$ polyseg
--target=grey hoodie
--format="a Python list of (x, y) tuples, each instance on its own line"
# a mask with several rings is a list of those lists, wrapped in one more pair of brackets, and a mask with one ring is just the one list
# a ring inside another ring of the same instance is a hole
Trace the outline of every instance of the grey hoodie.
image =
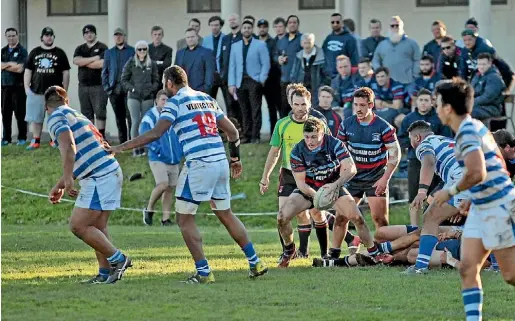
[(372, 65), (374, 70), (383, 66), (389, 69), (391, 78), (405, 85), (413, 82), (418, 77), (420, 70), (419, 62), (421, 57), (421, 54), (419, 46), (415, 40), (409, 38), (404, 34), (400, 42), (396, 44), (392, 43), (388, 38), (379, 43), (374, 54)]

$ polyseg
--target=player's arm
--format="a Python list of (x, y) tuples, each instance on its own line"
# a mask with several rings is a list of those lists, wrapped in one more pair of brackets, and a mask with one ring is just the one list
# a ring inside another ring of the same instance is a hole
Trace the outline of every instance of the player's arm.
[(239, 133), (237, 129), (231, 121), (224, 115), (224, 116), (220, 118), (217, 122), (218, 126), (227, 136), (229, 148), (230, 158), (231, 156), (231, 162), (240, 162), (240, 149), (239, 151), (240, 144)]
[(280, 147), (272, 146), (269, 151), (266, 161), (262, 177), (261, 182), (268, 182), (270, 178), (270, 176), (278, 161), (281, 152), (281, 148)]
[(436, 160), (434, 154), (427, 152), (423, 152), (421, 156), (421, 169), (420, 171), (418, 191), (416, 196), (411, 204), (411, 208), (421, 208), (424, 202), (427, 198), (428, 190), (433, 179), (434, 174), (436, 170)]
[(357, 169), (353, 160), (351, 157), (349, 157), (340, 162), (340, 168), (339, 179), (334, 183), (338, 185), (338, 186), (342, 186), (347, 182), (351, 180), (356, 174), (357, 173)]
[(403, 106), (403, 100), (401, 99), (394, 99), (391, 103), (384, 101), (382, 101), (382, 107), (385, 108), (401, 109)]
[(389, 181), (400, 162), (401, 154), (401, 149), (399, 143), (397, 139), (395, 139), (395, 141), (386, 145), (386, 146), (388, 153), (388, 157), (386, 170), (383, 176), (383, 178), (384, 178)]
[(109, 149), (112, 152), (119, 152), (136, 148), (143, 147), (148, 144), (157, 140), (172, 126), (172, 121), (160, 117), (154, 128), (139, 136)]
[(295, 146), (290, 155), (290, 163), (293, 175), (296, 182), (297, 188), (308, 197), (314, 197), (316, 191), (306, 183), (306, 164), (303, 157), (302, 153), (299, 147), (302, 142)]
[(73, 174), (73, 170), (75, 159), (76, 151), (76, 147), (74, 142), (73, 135), (70, 129), (60, 131), (62, 132), (58, 134), (57, 138), (63, 166), (63, 177), (65, 181), (70, 179), (74, 180)]
[(310, 197), (314, 197), (316, 193), (316, 191), (311, 187), (305, 183), (306, 176), (306, 172), (304, 171), (299, 171), (301, 172), (294, 171), (293, 173), (296, 183), (298, 189), (307, 196)]

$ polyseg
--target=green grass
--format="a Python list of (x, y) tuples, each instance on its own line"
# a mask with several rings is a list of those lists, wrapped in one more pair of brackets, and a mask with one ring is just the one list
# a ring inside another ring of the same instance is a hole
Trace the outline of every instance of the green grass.
[[(240, 250), (222, 228), (202, 227), (206, 253), (218, 282), (210, 286), (180, 284), (192, 270), (193, 265), (177, 228), (117, 226), (110, 229), (116, 244), (132, 256), (134, 265), (120, 282), (114, 285), (81, 285), (76, 282), (96, 273), (93, 252), (61, 226), (35, 226), (2, 225), (2, 318), (6, 320), (250, 320), (464, 320), (458, 273), (454, 270), (434, 271), (429, 275), (418, 277), (406, 277), (399, 274), (401, 268), (388, 268), (380, 267), (353, 269), (316, 269), (309, 267), (310, 260), (294, 260), (291, 268), (283, 270), (275, 269), (275, 261), (279, 252), (276, 230), (270, 229), (251, 229), (250, 234), (261, 256), (271, 268), (269, 275), (254, 281), (247, 279), (247, 264)], [(500, 274), (483, 273), (485, 297), (484, 320), (510, 320), (515, 316), (515, 298), (512, 288), (504, 283)], [(316, 253), (317, 241), (312, 236), (312, 253)]]

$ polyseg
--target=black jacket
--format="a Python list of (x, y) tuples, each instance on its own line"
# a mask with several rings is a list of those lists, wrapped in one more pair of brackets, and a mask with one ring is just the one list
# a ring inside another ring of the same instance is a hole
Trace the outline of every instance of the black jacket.
[(242, 40), (242, 35), (239, 31), (234, 38), (232, 33), (227, 34), (221, 39), (222, 45), (219, 64), (220, 66), (220, 74), (222, 78), (225, 82), (228, 82), (228, 75), (229, 69), (230, 55), (232, 44), (241, 40)]
[(158, 74), (158, 69), (156, 63), (152, 61), (149, 67), (145, 66), (141, 67), (136, 65), (134, 57), (131, 57), (127, 62), (123, 70), (121, 81), (123, 90), (128, 93), (128, 98), (136, 99), (141, 101), (154, 99), (154, 94), (158, 89), (161, 83)]

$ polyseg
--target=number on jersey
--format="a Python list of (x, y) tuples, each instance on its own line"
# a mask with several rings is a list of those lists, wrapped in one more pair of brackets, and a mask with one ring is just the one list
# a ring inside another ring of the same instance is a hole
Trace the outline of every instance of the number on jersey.
[(198, 126), (200, 131), (201, 136), (213, 136), (218, 134), (218, 130), (215, 116), (210, 113), (206, 113), (208, 114), (197, 114), (192, 120), (197, 123)]

